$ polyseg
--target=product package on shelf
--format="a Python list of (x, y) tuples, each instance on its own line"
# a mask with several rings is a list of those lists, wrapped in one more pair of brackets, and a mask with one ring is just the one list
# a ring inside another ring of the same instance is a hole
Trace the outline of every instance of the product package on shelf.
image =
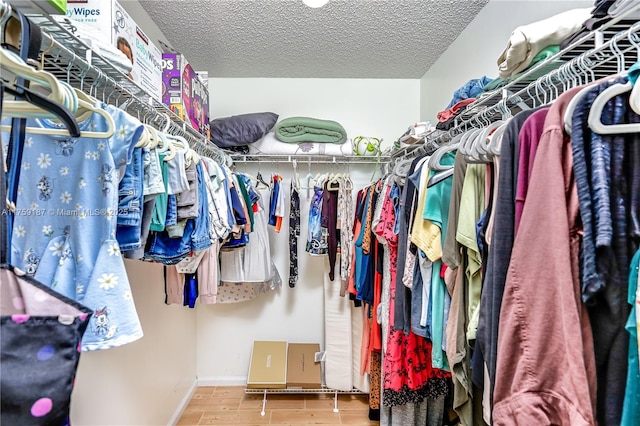
[(98, 30), (92, 35), (104, 42), (113, 44), (125, 54), (132, 62), (132, 70), (129, 77), (137, 83), (157, 101), (161, 101), (162, 91), (162, 52), (137, 25), (120, 3), (115, 0), (68, 0), (67, 9), (67, 16), (71, 19), (91, 26)]
[(162, 102), (184, 120), (189, 122), (192, 127), (204, 135), (208, 135), (209, 125), (209, 95), (207, 86), (193, 69), (184, 56), (165, 45), (161, 44), (164, 51), (162, 55), (163, 81), (162, 92)]

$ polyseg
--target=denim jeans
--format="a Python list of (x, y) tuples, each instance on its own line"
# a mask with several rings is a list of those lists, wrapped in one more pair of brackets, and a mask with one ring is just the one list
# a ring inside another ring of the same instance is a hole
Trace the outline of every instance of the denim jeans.
[(173, 194), (169, 194), (167, 197), (167, 205), (165, 223), (164, 222), (165, 227), (174, 226), (176, 225), (178, 220), (177, 207), (177, 196)]
[(192, 251), (201, 251), (210, 247), (212, 243), (209, 236), (210, 220), (206, 191), (205, 178), (205, 172), (202, 164), (198, 163), (196, 168), (197, 172), (198, 209), (198, 214), (195, 220), (195, 228), (192, 237)]
[(143, 151), (144, 179), (143, 192), (145, 196), (153, 196), (165, 192), (165, 188), (163, 180), (160, 162), (157, 150), (155, 148), (151, 150), (145, 148)]
[(188, 256), (191, 251), (201, 251), (211, 246), (211, 241), (209, 237), (209, 228), (210, 224), (203, 169), (201, 164), (198, 164), (197, 171), (198, 180), (197, 185), (199, 193), (199, 214), (197, 218), (187, 220), (182, 238), (171, 238), (167, 231), (157, 232), (153, 233), (150, 238), (149, 249), (144, 257), (169, 265), (173, 265), (178, 263), (183, 259)]
[(122, 252), (139, 248), (141, 244), (140, 235), (141, 237), (142, 213), (144, 184), (143, 173), (143, 148), (135, 148), (132, 155), (132, 159), (126, 167), (124, 176), (120, 182), (119, 187), (119, 198), (116, 237)]

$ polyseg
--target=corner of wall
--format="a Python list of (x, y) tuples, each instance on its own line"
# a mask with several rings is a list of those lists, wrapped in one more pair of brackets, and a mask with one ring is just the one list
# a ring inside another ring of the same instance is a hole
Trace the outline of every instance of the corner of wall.
[(196, 390), (198, 386), (198, 381), (194, 380), (192, 384), (187, 391), (176, 409), (170, 419), (167, 425), (172, 426), (176, 425)]

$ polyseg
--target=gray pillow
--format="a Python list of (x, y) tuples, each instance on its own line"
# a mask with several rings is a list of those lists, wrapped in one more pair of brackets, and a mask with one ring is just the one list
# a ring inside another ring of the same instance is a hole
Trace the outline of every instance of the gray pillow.
[(277, 121), (279, 116), (271, 112), (265, 112), (261, 113), (252, 113), (215, 119), (210, 121), (211, 139), (216, 146), (223, 148), (227, 148), (245, 146), (259, 140), (273, 128)]

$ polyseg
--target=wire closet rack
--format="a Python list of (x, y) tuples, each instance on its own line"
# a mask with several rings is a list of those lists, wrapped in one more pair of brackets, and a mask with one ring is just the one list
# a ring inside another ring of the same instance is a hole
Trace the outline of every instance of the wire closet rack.
[[(25, 4), (26, 10), (21, 9), (33, 23), (37, 24), (42, 31), (40, 66), (58, 78), (102, 101), (116, 106), (143, 122), (168, 133), (184, 137), (195, 151), (211, 158), (220, 163), (231, 165), (233, 161), (228, 153), (219, 148), (158, 100), (154, 98), (138, 84), (130, 79), (99, 53), (94, 50), (86, 43), (78, 38), (54, 18), (34, 6), (35, 2)], [(0, 0), (0, 11), (11, 14), (11, 6), (5, 0)], [(17, 4), (22, 7), (23, 0)]]
[(551, 57), (535, 65), (502, 87), (482, 95), (467, 107), (465, 111), (459, 115), (451, 129), (447, 131), (436, 130), (424, 136), (424, 143), (406, 146), (398, 150), (386, 153), (394, 161), (404, 157), (429, 153), (451, 140), (456, 135), (474, 128), (484, 127), (497, 120), (505, 118), (522, 110), (550, 103), (566, 90), (623, 72), (640, 59), (640, 22), (629, 18), (640, 11), (640, 2), (624, 13), (585, 35)]

